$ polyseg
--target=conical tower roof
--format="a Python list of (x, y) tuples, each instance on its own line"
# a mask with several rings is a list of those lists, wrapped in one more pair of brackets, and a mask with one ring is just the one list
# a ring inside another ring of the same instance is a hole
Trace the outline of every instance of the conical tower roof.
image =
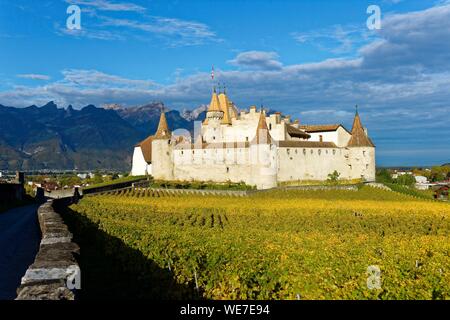
[(209, 105), (209, 107), (207, 111), (209, 112), (213, 111), (214, 112), (221, 111), (219, 100), (218, 96), (215, 90), (214, 88), (214, 90), (211, 99), (211, 101)]
[(272, 142), (272, 138), (269, 132), (269, 131), (266, 120), (265, 113), (261, 110), (255, 137), (252, 141), (252, 143), (261, 144), (271, 144)]
[(166, 113), (162, 112), (160, 118), (157, 130), (154, 136), (154, 139), (168, 139), (171, 137), (171, 133), (168, 127), (168, 126), (165, 114)]
[(358, 111), (356, 109), (355, 117), (353, 123), (351, 135), (352, 135), (350, 140), (348, 144), (348, 147), (374, 147), (374, 144), (366, 134), (362, 125), (359, 115)]
[(225, 93), (220, 93), (218, 97), (221, 111), (225, 114), (224, 115), (221, 122), (223, 124), (231, 124), (231, 118), (229, 112), (230, 103)]

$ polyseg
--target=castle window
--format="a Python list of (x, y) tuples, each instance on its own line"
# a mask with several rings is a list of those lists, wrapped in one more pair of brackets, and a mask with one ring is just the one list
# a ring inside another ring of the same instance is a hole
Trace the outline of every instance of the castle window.
[(287, 153), (289, 156), (290, 153), (290, 149), (287, 149)]
[(213, 136), (213, 140), (215, 140), (215, 136)]
[(310, 153), (313, 154), (313, 149), (311, 149)]
[(248, 135), (246, 138), (246, 142), (250, 141), (249, 140)]
[(363, 156), (366, 156), (366, 151), (363, 151)]
[(229, 173), (229, 167), (226, 167), (226, 172)]
[(306, 149), (303, 149), (303, 154), (306, 155)]
[(295, 148), (295, 153), (298, 154), (298, 150), (296, 149)]
[(168, 141), (169, 146), (171, 141), (169, 140), (168, 140)]
[(322, 142), (323, 142), (323, 135), (319, 135), (319, 141)]
[(195, 154), (195, 152), (196, 151), (192, 150), (192, 154)]
[(269, 124), (269, 130), (272, 130), (272, 124)]
[(321, 149), (319, 149), (318, 152), (319, 155), (321, 155)]
[(181, 151), (182, 156), (184, 153), (184, 151)]
[(369, 165), (367, 163), (366, 165), (366, 169), (369, 169)]
[(337, 154), (336, 153), (336, 151), (337, 150), (333, 149), (333, 155)]

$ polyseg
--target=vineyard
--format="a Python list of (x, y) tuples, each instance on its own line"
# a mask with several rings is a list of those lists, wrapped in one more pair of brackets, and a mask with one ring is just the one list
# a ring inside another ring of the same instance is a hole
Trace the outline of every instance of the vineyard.
[[(308, 191), (293, 190), (258, 193), (245, 197), (183, 195), (149, 189), (116, 191), (114, 194), (86, 197), (67, 211), (64, 216), (81, 247), (81, 266), (85, 288), (91, 287), (92, 296), (106, 295), (118, 292), (140, 298), (273, 299), (450, 299), (450, 205), (394, 192), (362, 186), (358, 191), (332, 190)], [(381, 272), (379, 288), (368, 289), (369, 266), (378, 266)], [(102, 287), (97, 281), (103, 277)]]

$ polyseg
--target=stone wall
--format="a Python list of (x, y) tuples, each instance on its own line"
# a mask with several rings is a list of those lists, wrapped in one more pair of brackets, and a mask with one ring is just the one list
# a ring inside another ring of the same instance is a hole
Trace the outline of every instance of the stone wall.
[(72, 242), (72, 236), (59, 214), (55, 211), (54, 206), (57, 201), (69, 201), (67, 200), (49, 200), (38, 208), (38, 218), (42, 236), (39, 250), (34, 262), (27, 270), (21, 281), (21, 285), (17, 290), (17, 296), (16, 300), (75, 300), (75, 294), (73, 288), (79, 288), (80, 280), (80, 270), (74, 255), (79, 253), (79, 249), (78, 245)]
[(24, 200), (25, 192), (23, 184), (19, 183), (0, 183), (0, 202), (16, 201), (20, 201)]
[(80, 192), (81, 195), (93, 194), (98, 193), (105, 192), (118, 189), (130, 187), (134, 184), (147, 181), (147, 179), (139, 178), (123, 182), (113, 183), (107, 185), (85, 189), (81, 189)]

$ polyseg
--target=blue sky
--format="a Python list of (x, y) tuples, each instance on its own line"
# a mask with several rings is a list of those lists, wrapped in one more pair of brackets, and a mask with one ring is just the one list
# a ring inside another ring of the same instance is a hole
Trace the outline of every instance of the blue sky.
[[(71, 104), (78, 109), (90, 103), (98, 106), (115, 103), (130, 107), (158, 100), (175, 109), (192, 108), (209, 102), (211, 87), (210, 70), (214, 64), (216, 80), (226, 83), (230, 98), (242, 109), (252, 105), (261, 105), (290, 114), (302, 123), (341, 123), (350, 128), (354, 112), (354, 104), (358, 104), (362, 119), (377, 147), (377, 161), (379, 165), (432, 165), (450, 161), (450, 2), (445, 0), (383, 0), (237, 1), (185, 1), (71, 0), (49, 1), (0, 0), (0, 104), (21, 107), (33, 104), (41, 105), (53, 99), (61, 108)], [(379, 5), (382, 13), (382, 29), (371, 31), (366, 26), (368, 5)], [(81, 31), (66, 29), (67, 7), (76, 3), (81, 9)]]

